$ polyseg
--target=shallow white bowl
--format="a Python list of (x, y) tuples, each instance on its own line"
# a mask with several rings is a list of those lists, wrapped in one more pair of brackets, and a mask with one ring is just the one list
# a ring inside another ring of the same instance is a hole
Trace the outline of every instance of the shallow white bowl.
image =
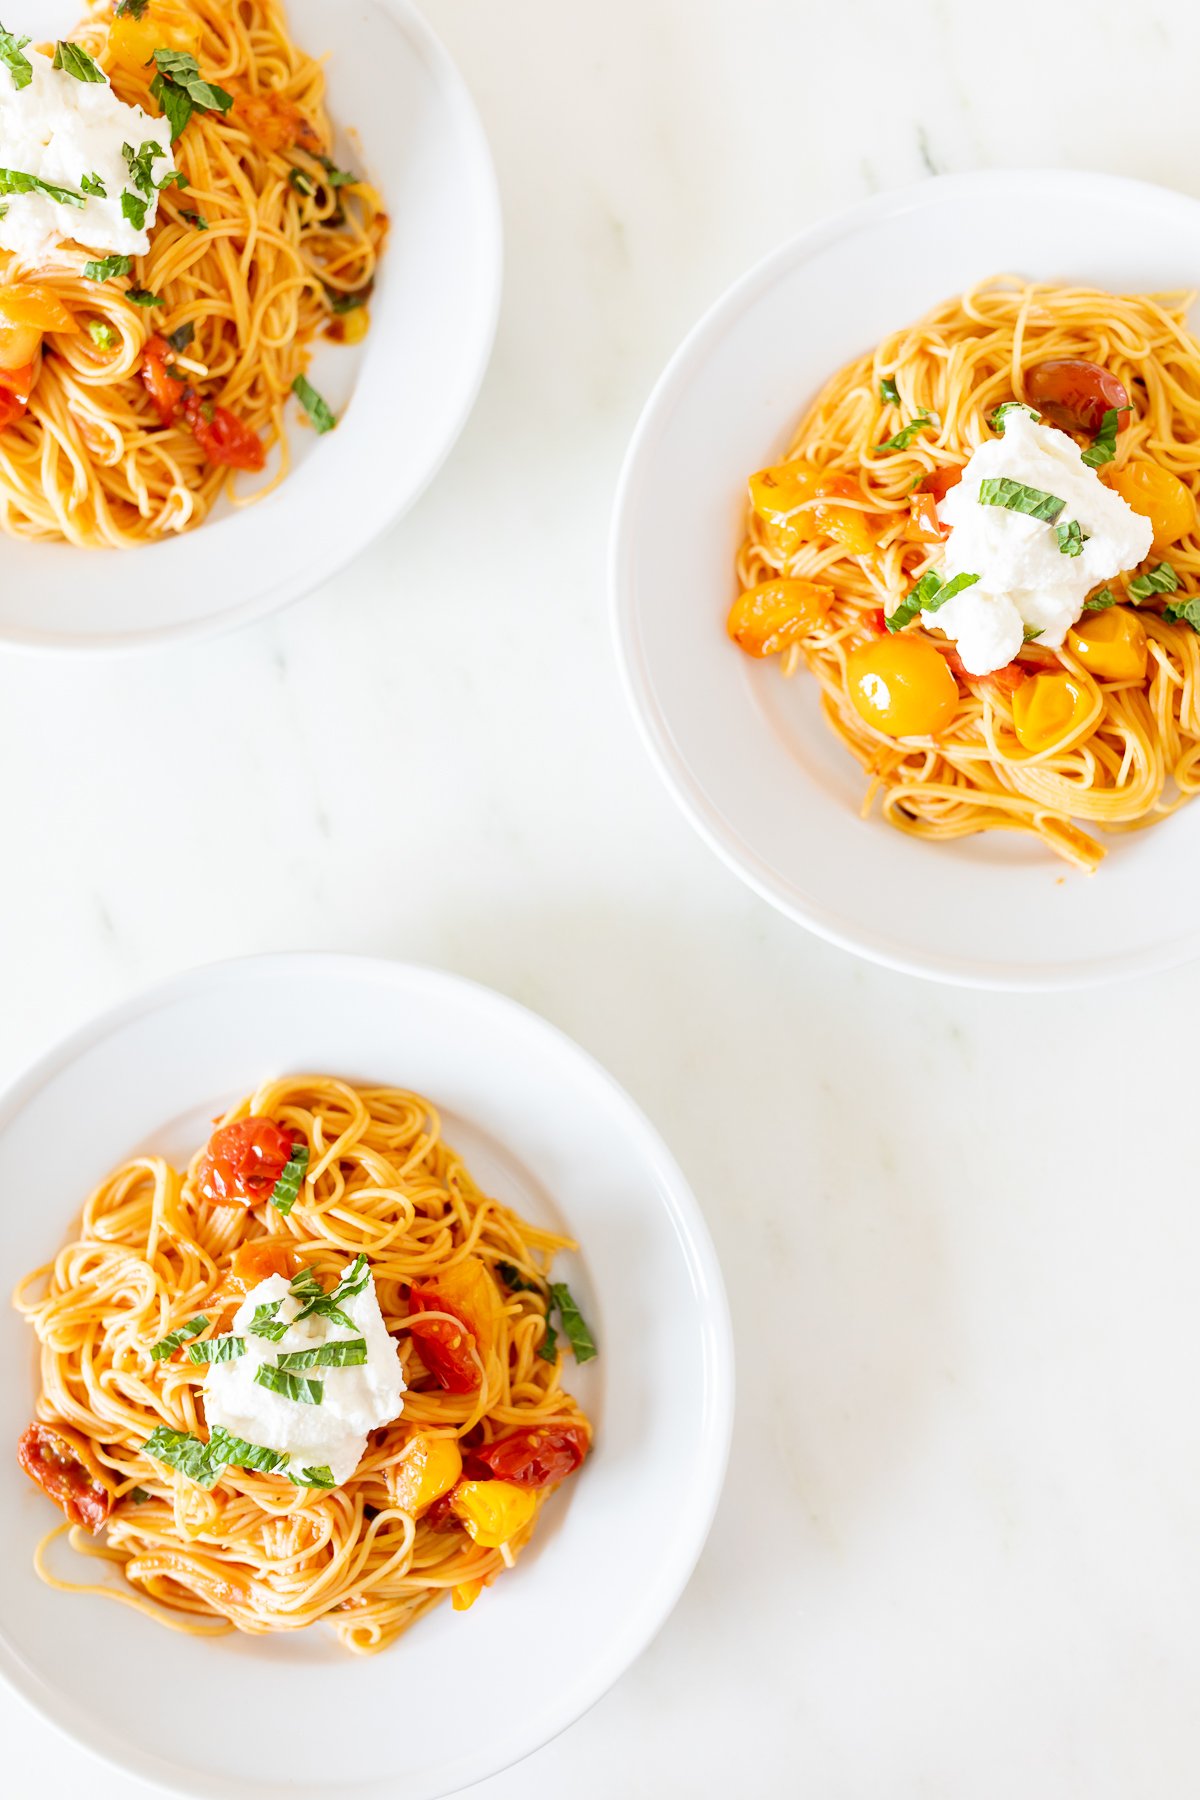
[(576, 1235), (581, 1250), (562, 1265), (599, 1342), (598, 1361), (565, 1377), (597, 1424), (596, 1446), (579, 1476), (551, 1501), (530, 1550), (466, 1615), (441, 1607), (389, 1650), (367, 1660), (345, 1653), (322, 1628), (264, 1638), (190, 1639), (105, 1599), (61, 1594), (40, 1583), (30, 1563), (35, 1544), (56, 1517), (10, 1453), (33, 1402), (35, 1362), (30, 1331), (7, 1307), (0, 1318), (0, 1532), (6, 1551), (0, 1614), (0, 1671), (51, 1720), (128, 1772), (207, 1800), (432, 1800), (497, 1771), (545, 1742), (591, 1705), (652, 1639), (686, 1583), (707, 1533), (724, 1473), (732, 1414), (732, 1344), (722, 1283), (706, 1228), (682, 1175), (653, 1129), (607, 1074), (550, 1025), (500, 995), (436, 971), (344, 956), (282, 955), (220, 965), (178, 978), (98, 1020), (44, 1059), (0, 1101), (1, 1286), (53, 1254), (84, 1196), (112, 1165), (144, 1146), (181, 1157), (205, 1137), (213, 1114), (268, 1075), (307, 1070), (415, 1088), (430, 1097), (482, 1185), (533, 1218)]
[(1191, 287), (1200, 273), (1200, 203), (1152, 186), (1100, 175), (1030, 172), (946, 177), (878, 198), (804, 234), (761, 263), (723, 297), (687, 338), (652, 393), (627, 455), (614, 516), (611, 575), (615, 628), (629, 698), (652, 757), (678, 803), (711, 847), (760, 894), (809, 929), (873, 960), (938, 979), (994, 987), (1067, 987), (1172, 965), (1200, 955), (1200, 930), (1170, 897), (1191, 893), (1200, 863), (1200, 806), (1144, 832), (1106, 838), (1110, 853), (1094, 878), (1075, 873), (1032, 842), (997, 831), (945, 845), (923, 843), (859, 815), (865, 777), (820, 719), (817, 684), (802, 672), (785, 682), (774, 663), (753, 663), (727, 642), (723, 622), (735, 592), (734, 561), (743, 526), (746, 477), (783, 452), (807, 403), (835, 369), (939, 300), (1003, 271), (1134, 292)]
[[(30, 544), (0, 536), (0, 644), (42, 650), (133, 648), (223, 629), (279, 608), (328, 579), (412, 505), (449, 452), (470, 412), (491, 353), (501, 289), (502, 241), (497, 189), (487, 143), (465, 86), (439, 40), (407, 0), (287, 0), (292, 37), (311, 55), (327, 55), (328, 105), (343, 159), (364, 173), (381, 192), (392, 224), (361, 352), (323, 343), (315, 354), (311, 377), (339, 416), (336, 430), (318, 438), (289, 403), (292, 470), (275, 493), (240, 511), (222, 507), (186, 535), (123, 552), (82, 550), (64, 544)], [(5, 20), (37, 40), (67, 32), (81, 9), (68, 0), (17, 0)]]

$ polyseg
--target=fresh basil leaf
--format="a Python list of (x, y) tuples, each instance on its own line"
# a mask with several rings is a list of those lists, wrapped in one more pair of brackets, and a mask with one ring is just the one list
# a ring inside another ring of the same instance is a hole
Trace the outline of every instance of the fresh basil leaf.
[(281, 1302), (276, 1300), (272, 1302), (259, 1304), (256, 1308), (248, 1328), (250, 1333), (273, 1342), (278, 1342), (289, 1328), (289, 1322), (277, 1317)]
[(877, 451), (903, 451), (908, 449), (914, 440), (925, 428), (933, 423), (932, 415), (923, 408), (912, 420), (893, 435), (876, 446)]
[(301, 1141), (293, 1144), (291, 1157), (280, 1174), (270, 1196), (270, 1202), (282, 1216), (287, 1216), (296, 1202), (307, 1168), (310, 1154), (308, 1145)]
[(189, 1361), (196, 1364), (213, 1363), (235, 1360), (245, 1354), (245, 1340), (241, 1336), (221, 1335), (213, 1338), (188, 1344), (186, 1353)]
[(213, 1464), (229, 1464), (259, 1473), (274, 1473), (284, 1468), (290, 1459), (287, 1455), (247, 1441), (230, 1433), (220, 1425), (212, 1428), (208, 1447)]
[(135, 305), (148, 308), (163, 305), (164, 303), (160, 296), (148, 290), (138, 287), (131, 287), (126, 291), (125, 298)]
[(268, 1364), (262, 1364), (256, 1371), (254, 1379), (257, 1384), (294, 1402), (307, 1405), (320, 1405), (323, 1400), (324, 1384), (319, 1381), (292, 1374), (285, 1369)]
[(1111, 461), (1115, 456), (1117, 439), (1121, 423), (1121, 411), (1131, 412), (1132, 408), (1119, 409), (1106, 409), (1102, 417), (1100, 429), (1090, 446), (1082, 452), (1082, 461), (1089, 467), (1095, 469)]
[(980, 580), (979, 575), (963, 572), (945, 583), (935, 570), (928, 570), (917, 582), (906, 598), (894, 612), (884, 618), (889, 633), (900, 631), (917, 617), (920, 612), (935, 612), (956, 595)]
[(1084, 611), (1102, 611), (1116, 604), (1116, 597), (1111, 587), (1105, 586), (1084, 601)]
[[(188, 53), (158, 47), (152, 54), (158, 72), (151, 86), (151, 93), (166, 109), (163, 92), (155, 89), (167, 90), (172, 85), (185, 94), (190, 102), (188, 118), (192, 110), (227, 112), (233, 103), (233, 97), (220, 87), (201, 78), (195, 57)], [(178, 135), (173, 129), (173, 137)]]
[(193, 321), (186, 321), (173, 332), (166, 334), (166, 341), (176, 353), (181, 355), (192, 343), (195, 333), (195, 327)]
[(1042, 415), (1035, 409), (1025, 403), (1014, 400), (1002, 403), (995, 408), (989, 416), (988, 423), (991, 429), (1002, 436), (1006, 419), (1014, 411), (1021, 412), (1027, 415), (1035, 422), (1040, 421)]
[(1048, 492), (1031, 487), (1007, 477), (982, 478), (979, 487), (978, 500), (981, 505), (1000, 506), (1050, 524), (1055, 523), (1064, 509), (1066, 501)]
[(157, 179), (154, 184), (155, 188), (160, 192), (172, 186), (183, 191), (189, 187), (188, 179), (182, 170), (176, 169), (168, 172), (162, 177)]
[(536, 1353), (540, 1359), (552, 1363), (557, 1362), (558, 1354), (557, 1342), (558, 1334), (552, 1321), (548, 1309), (544, 1321), (544, 1334)]
[(333, 429), (337, 423), (336, 418), (329, 406), (310, 384), (302, 373), (296, 377), (292, 385), (292, 390), (301, 403), (318, 433), (323, 434)]
[(114, 13), (114, 17), (130, 16), (140, 21), (147, 7), (148, 0), (118, 0)]
[(152, 171), (153, 161), (164, 156), (165, 152), (155, 140), (146, 140), (135, 153), (130, 143), (122, 143), (122, 154), (127, 164), (133, 185), (147, 196), (152, 196), (156, 187)]
[(511, 1263), (501, 1261), (496, 1264), (497, 1271), (511, 1292), (527, 1292), (544, 1296), (546, 1291), (544, 1284), (527, 1278)]
[(127, 1498), (135, 1504), (142, 1504), (149, 1500), (151, 1496), (147, 1490), (139, 1485), (129, 1491)]
[(205, 231), (209, 230), (209, 223), (199, 212), (181, 211), (180, 217), (193, 225), (194, 229)]
[(1072, 558), (1081, 554), (1084, 545), (1090, 535), (1083, 532), (1078, 520), (1072, 520), (1055, 527), (1059, 551)]
[(309, 197), (315, 193), (316, 185), (311, 176), (299, 167), (294, 166), (289, 169), (288, 178), (290, 184), (294, 190), (303, 196)]
[(36, 176), (25, 171), (4, 168), (0, 168), (0, 195), (13, 195), (33, 193), (42, 193), (59, 203), (82, 209), (86, 204), (86, 197), (80, 192), (47, 182)]
[(344, 186), (355, 185), (359, 179), (355, 174), (338, 168), (329, 157), (322, 155), (318, 158), (324, 170), (328, 184), (333, 190)]
[(159, 105), (162, 113), (169, 123), (172, 143), (177, 141), (190, 119), (194, 110), (193, 103), (188, 91), (168, 80), (161, 74), (156, 74), (150, 86), (150, 93)]
[(1136, 601), (1140, 601), (1156, 593), (1175, 592), (1179, 586), (1179, 578), (1170, 562), (1162, 561), (1152, 569), (1130, 580), (1127, 584), (1130, 596)]
[(185, 1342), (196, 1337), (210, 1325), (210, 1319), (202, 1313), (171, 1332), (152, 1346), (150, 1352), (151, 1358), (156, 1361), (166, 1360)]
[(563, 1283), (551, 1283), (550, 1288), (551, 1299), (558, 1311), (562, 1328), (571, 1346), (576, 1362), (581, 1364), (591, 1360), (597, 1355), (597, 1348), (589, 1330), (583, 1319), (567, 1285)]
[(304, 1265), (292, 1279), (289, 1285), (289, 1292), (296, 1298), (302, 1301), (306, 1301), (316, 1298), (324, 1298), (325, 1292), (315, 1271), (310, 1265)]
[(147, 201), (129, 190), (123, 190), (121, 198), (121, 208), (123, 216), (138, 230), (144, 230), (147, 207)]
[(344, 315), (365, 306), (373, 290), (373, 282), (368, 282), (363, 288), (349, 293), (340, 293), (327, 287), (326, 293), (333, 315)]
[(287, 1478), (297, 1487), (332, 1488), (338, 1486), (327, 1464), (313, 1467), (307, 1467), (303, 1469), (300, 1476), (289, 1474)]
[(1185, 622), (1200, 634), (1200, 594), (1177, 603), (1168, 604), (1164, 609), (1162, 617), (1169, 622)]
[(283, 1371), (298, 1372), (313, 1368), (331, 1368), (361, 1366), (369, 1360), (365, 1338), (356, 1338), (331, 1340), (309, 1349), (280, 1354), (276, 1359), (276, 1366)]
[(117, 342), (117, 335), (114, 331), (106, 322), (99, 319), (89, 321), (87, 329), (92, 340), (99, 349), (109, 349)]
[(32, 79), (32, 64), (22, 53), (31, 40), (26, 36), (19, 37), (0, 26), (0, 60), (9, 70), (14, 86), (18, 91), (29, 85)]
[(106, 84), (106, 77), (88, 53), (78, 45), (69, 41), (59, 40), (56, 44), (52, 65), (54, 69), (63, 71), (82, 82)]
[(880, 396), (882, 404), (900, 405), (900, 398), (896, 384), (892, 377), (883, 377), (880, 382)]
[(113, 254), (99, 260), (92, 260), (85, 263), (83, 271), (85, 278), (97, 282), (103, 282), (113, 277), (127, 275), (132, 271), (133, 261), (131, 256), (123, 254)]
[(163, 1426), (155, 1428), (142, 1446), (143, 1452), (154, 1460), (174, 1468), (201, 1486), (210, 1486), (215, 1478), (213, 1460), (209, 1454), (209, 1446), (190, 1433)]
[(364, 1291), (371, 1277), (369, 1262), (363, 1253), (359, 1252), (350, 1267), (343, 1275), (329, 1297), (333, 1301), (342, 1301), (355, 1297)]
[(102, 179), (97, 172), (81, 176), (80, 185), (82, 192), (90, 196), (107, 198), (107, 191)]
[(305, 1267), (292, 1279), (289, 1292), (302, 1303), (293, 1323), (297, 1323), (316, 1314), (351, 1331), (356, 1329), (354, 1323), (339, 1307), (338, 1303), (355, 1297), (364, 1290), (370, 1279), (370, 1266), (365, 1256), (360, 1252), (336, 1286), (328, 1292), (324, 1290), (311, 1267)]

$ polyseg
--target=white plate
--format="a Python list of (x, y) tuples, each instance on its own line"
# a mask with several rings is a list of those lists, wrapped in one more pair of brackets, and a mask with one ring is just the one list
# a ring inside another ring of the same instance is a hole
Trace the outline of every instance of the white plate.
[(1108, 837), (1109, 855), (1094, 878), (1073, 872), (1031, 841), (996, 831), (945, 845), (924, 843), (858, 817), (865, 778), (820, 718), (817, 684), (802, 673), (785, 683), (774, 663), (755, 664), (724, 636), (748, 474), (783, 452), (806, 405), (829, 374), (937, 301), (1002, 271), (1134, 291), (1189, 287), (1200, 281), (1200, 203), (1175, 193), (1104, 175), (1031, 172), (945, 177), (870, 202), (801, 236), (751, 271), (700, 322), (669, 365), (642, 415), (625, 464), (614, 517), (611, 576), (616, 633), (628, 694), (652, 757), (681, 807), (712, 848), (765, 899), (831, 941), (893, 967), (950, 981), (995, 987), (1060, 988), (1170, 966), (1200, 955), (1200, 933), (1179, 898), (1192, 892), (1200, 860), (1200, 805), (1143, 833)]
[[(292, 38), (314, 57), (327, 53), (328, 105), (341, 156), (372, 179), (384, 197), (391, 228), (361, 353), (325, 343), (315, 353), (312, 378), (339, 416), (338, 428), (322, 437), (291, 419), (292, 471), (274, 494), (243, 510), (218, 509), (194, 532), (128, 551), (91, 551), (0, 537), (0, 643), (40, 650), (131, 648), (224, 629), (285, 605), (331, 576), (412, 505), (449, 452), (471, 409), (489, 359), (501, 295), (502, 243), (498, 196), (487, 143), (465, 86), (445, 50), (409, 0), (287, 0)], [(67, 31), (83, 9), (70, 0), (15, 0), (6, 18), (10, 26), (41, 39)]]
[(53, 1592), (35, 1577), (29, 1558), (54, 1515), (10, 1453), (31, 1409), (35, 1373), (29, 1329), (7, 1308), (0, 1326), (0, 1358), (9, 1375), (0, 1388), (0, 1526), (6, 1570), (0, 1613), (0, 1671), (53, 1721), (125, 1770), (205, 1800), (385, 1800), (432, 1800), (500, 1769), (547, 1741), (591, 1705), (651, 1640), (681, 1593), (706, 1537), (722, 1480), (732, 1419), (732, 1351), (724, 1291), (706, 1228), (682, 1175), (652, 1128), (607, 1074), (545, 1021), (486, 989), (435, 971), (352, 957), (283, 954), (194, 971), (99, 1019), (45, 1059), (0, 1102), (3, 1289), (54, 1252), (87, 1190), (140, 1145), (180, 1155), (200, 1141), (220, 1106), (269, 1075), (307, 1069), (417, 1088), (441, 1106), (447, 1132), (486, 1186), (533, 1218), (563, 1225), (582, 1247), (563, 1263), (601, 1347), (597, 1363), (566, 1377), (597, 1423), (596, 1447), (578, 1478), (553, 1499), (529, 1553), (467, 1615), (440, 1608), (390, 1649), (368, 1660), (344, 1653), (322, 1628), (270, 1638), (225, 1637), (205, 1643), (174, 1633), (113, 1602)]

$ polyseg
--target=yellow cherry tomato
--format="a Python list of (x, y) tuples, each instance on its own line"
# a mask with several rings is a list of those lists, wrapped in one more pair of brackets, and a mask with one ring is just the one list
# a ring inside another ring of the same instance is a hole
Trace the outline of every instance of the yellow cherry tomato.
[(1109, 474), (1108, 485), (1121, 496), (1132, 509), (1152, 523), (1155, 545), (1163, 547), (1185, 536), (1196, 527), (1196, 508), (1193, 494), (1186, 484), (1169, 471), (1150, 461), (1137, 460)]
[(958, 688), (946, 660), (929, 639), (916, 635), (898, 634), (871, 640), (852, 651), (847, 660), (848, 693), (856, 710), (868, 724), (893, 737), (923, 737), (937, 734), (949, 727), (958, 705)]
[[(750, 503), (770, 527), (772, 542), (787, 555), (802, 543), (824, 535), (834, 539), (855, 555), (866, 555), (875, 549), (875, 540), (863, 512), (856, 508), (823, 503), (837, 499), (862, 498), (861, 490), (849, 476), (823, 470), (800, 458), (756, 472), (749, 480)], [(815, 500), (823, 502), (799, 512), (795, 509)]]
[(461, 1482), (455, 1490), (452, 1504), (453, 1510), (477, 1545), (484, 1548), (496, 1548), (509, 1541), (532, 1520), (537, 1506), (536, 1495), (531, 1491), (503, 1481), (486, 1479)]
[(473, 1605), (487, 1584), (484, 1580), (476, 1579), (455, 1585), (451, 1590), (451, 1603), (453, 1611), (466, 1611)]
[(765, 657), (779, 652), (805, 636), (825, 617), (834, 598), (832, 590), (802, 579), (775, 578), (743, 592), (734, 603), (727, 620), (727, 633), (746, 653), (756, 657)]
[(155, 71), (151, 65), (154, 49), (162, 48), (198, 54), (203, 29), (200, 19), (178, 0), (150, 0), (138, 18), (130, 11), (113, 18), (109, 28), (108, 59), (131, 71), (142, 70), (148, 83)]
[(418, 1432), (409, 1443), (401, 1460), (392, 1473), (390, 1483), (393, 1501), (402, 1510), (417, 1518), (421, 1515), (440, 1497), (454, 1487), (462, 1472), (462, 1457), (455, 1438)]
[(1013, 728), (1022, 747), (1034, 754), (1048, 751), (1069, 737), (1085, 720), (1093, 705), (1092, 698), (1084, 687), (1066, 672), (1042, 672), (1023, 682), (1012, 694)]
[(1144, 678), (1148, 659), (1147, 635), (1143, 623), (1126, 607), (1115, 606), (1106, 610), (1085, 615), (1068, 634), (1068, 648), (1095, 678), (1106, 680), (1140, 680)]

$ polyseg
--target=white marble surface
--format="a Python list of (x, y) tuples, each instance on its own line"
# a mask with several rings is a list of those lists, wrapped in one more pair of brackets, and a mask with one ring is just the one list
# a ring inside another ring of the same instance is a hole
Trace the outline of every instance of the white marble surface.
[[(800, 0), (428, 0), (477, 97), (497, 155), (508, 229), (508, 287), (496, 358), (475, 417), (445, 473), (409, 519), (326, 591), (242, 636), (168, 655), (87, 664), (0, 661), (0, 765), (4, 770), (2, 1080), (73, 1025), (150, 979), (205, 959), (275, 946), (357, 948), (436, 962), (489, 982), (540, 1009), (606, 1062), (655, 1118), (694, 1181), (725, 1263), (740, 1353), (740, 1409), (729, 1485), (700, 1571), (654, 1647), (587, 1719), (527, 1764), (476, 1791), (498, 1800), (529, 1793), (812, 1796), (825, 1800), (1192, 1797), (1200, 1761), (1200, 1307), (1200, 1228), (1189, 1139), (1197, 968), (1101, 994), (1031, 1000), (938, 990), (854, 962), (779, 919), (710, 858), (653, 778), (621, 701), (605, 621), (604, 552), (610, 496), (623, 446), (653, 375), (697, 312), (752, 259), (820, 214), (933, 169), (1060, 164), (1128, 172), (1200, 192), (1194, 86), (1200, 15), (1187, 5), (1011, 0), (1000, 12), (941, 0), (820, 6)], [(131, 1791), (9, 1699), (0, 1698), (6, 1796), (110, 1800)]]

